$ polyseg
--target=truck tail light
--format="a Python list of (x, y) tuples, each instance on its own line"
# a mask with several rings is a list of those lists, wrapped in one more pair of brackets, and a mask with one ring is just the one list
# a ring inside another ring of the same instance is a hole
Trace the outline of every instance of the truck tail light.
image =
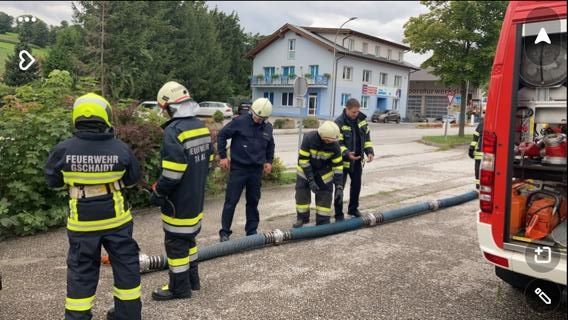
[(508, 259), (498, 256), (485, 252), (483, 252), (485, 258), (489, 261), (500, 266), (507, 268), (509, 267)]
[(479, 197), (480, 201), (480, 207), (483, 212), (492, 213), (493, 209), (494, 201), (493, 202), (494, 196), (495, 158), (497, 142), (496, 144), (496, 136), (494, 132), (484, 131), (482, 144), (483, 156), (480, 168), (480, 193)]

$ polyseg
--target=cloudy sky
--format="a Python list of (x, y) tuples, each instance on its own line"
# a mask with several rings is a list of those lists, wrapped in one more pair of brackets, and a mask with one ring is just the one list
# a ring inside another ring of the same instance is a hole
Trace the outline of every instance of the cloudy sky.
[[(246, 32), (258, 33), (266, 35), (270, 34), (287, 22), (301, 26), (338, 27), (350, 17), (357, 17), (357, 19), (348, 23), (345, 27), (396, 42), (402, 43), (403, 35), (403, 25), (412, 16), (427, 12), (427, 9), (418, 2), (402, 1), (312, 1), (300, 2), (284, 1), (280, 2), (258, 1), (207, 1), (210, 8), (217, 6), (221, 10), (228, 13), (235, 11), (239, 14), (241, 24)], [(0, 10), (17, 17), (22, 14), (32, 14), (43, 20), (48, 24), (57, 25), (62, 20), (72, 21), (71, 1), (0, 1)], [(418, 65), (428, 57), (408, 52), (405, 57), (408, 62)]]

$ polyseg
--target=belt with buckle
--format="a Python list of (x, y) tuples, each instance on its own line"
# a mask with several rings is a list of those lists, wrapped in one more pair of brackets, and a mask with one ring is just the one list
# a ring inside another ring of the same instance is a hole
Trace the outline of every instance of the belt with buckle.
[(73, 186), (69, 188), (69, 194), (72, 199), (82, 199), (95, 197), (110, 194), (119, 191), (124, 187), (121, 181), (116, 181), (112, 183), (92, 185)]

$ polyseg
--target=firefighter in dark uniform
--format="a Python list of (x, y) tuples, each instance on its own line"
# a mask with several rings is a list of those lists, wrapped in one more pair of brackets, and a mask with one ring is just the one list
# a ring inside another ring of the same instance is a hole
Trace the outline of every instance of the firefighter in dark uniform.
[(157, 99), (159, 106), (167, 112), (171, 119), (164, 124), (164, 136), (161, 152), (161, 174), (158, 181), (153, 186), (153, 191), (150, 198), (152, 204), (160, 206), (162, 214), (162, 223), (165, 235), (165, 246), (169, 269), (169, 283), (152, 292), (152, 298), (159, 301), (177, 299), (191, 298), (191, 290), (200, 290), (200, 285), (197, 261), (198, 256), (196, 240), (197, 235), (200, 231), (203, 212), (206, 181), (209, 169), (209, 164), (214, 156), (213, 151), (210, 132), (203, 122), (195, 117), (200, 105), (191, 99), (189, 92), (183, 85), (173, 81), (165, 84), (159, 91)]
[(480, 172), (480, 166), (483, 155), (481, 148), (482, 143), (483, 123), (483, 118), (481, 118), (473, 134), (472, 142), (471, 142), (469, 147), (468, 154), (470, 158), (475, 160), (474, 171), (475, 169), (475, 177), (476, 189), (480, 189), (480, 182), (479, 178)]
[(113, 135), (111, 105), (102, 97), (93, 93), (78, 97), (73, 106), (72, 117), (75, 129), (74, 136), (58, 144), (50, 154), (45, 167), (45, 174), (48, 186), (54, 188), (69, 186), (69, 204), (70, 210), (67, 220), (68, 237), (70, 246), (67, 261), (67, 294), (65, 306), (65, 319), (72, 320), (92, 319), (91, 311), (99, 278), (99, 270), (101, 262), (101, 244), (109, 254), (114, 276), (114, 309), (107, 312), (107, 319), (119, 319), (126, 320), (141, 319), (141, 293), (139, 263), (139, 247), (132, 237), (133, 227), (131, 212), (122, 193), (123, 188), (135, 185), (140, 177), (139, 163), (128, 146)]
[[(221, 242), (229, 240), (234, 212), (244, 188), (246, 187), (246, 221), (245, 230), (247, 236), (256, 234), (259, 222), (258, 204), (261, 196), (261, 183), (262, 175), (271, 173), (275, 146), (273, 136), (273, 128), (271, 123), (267, 121), (272, 112), (272, 104), (267, 98), (260, 98), (254, 101), (249, 112), (234, 119), (220, 130), (217, 138), (218, 150), (220, 158), (220, 167), (225, 170), (230, 169), (229, 180), (227, 186), (224, 206), (222, 213), (222, 227), (219, 232)], [(230, 156), (229, 160), (226, 148), (228, 139), (231, 139)]]
[(311, 192), (314, 192), (316, 204), (316, 225), (330, 224), (333, 187), (335, 184), (335, 201), (342, 201), (343, 195), (343, 168), (341, 150), (338, 141), (340, 132), (338, 127), (333, 121), (326, 121), (315, 131), (307, 133), (304, 137), (299, 152), (296, 185), (296, 201), (297, 221), (293, 225), (294, 228), (298, 228), (309, 222), (310, 216), (310, 212)]
[[(370, 138), (370, 131), (366, 119), (366, 115), (360, 112), (360, 104), (356, 99), (352, 98), (346, 102), (346, 106), (343, 112), (335, 121), (341, 131), (339, 141), (343, 157), (343, 165), (344, 169), (343, 182), (344, 187), (348, 175), (351, 179), (350, 192), (350, 199), (348, 207), (348, 214), (357, 217), (362, 216), (358, 209), (362, 179), (363, 157), (367, 154), (367, 162), (373, 161), (374, 157), (373, 145)], [(334, 201), (336, 221), (344, 220), (343, 207), (343, 201)]]

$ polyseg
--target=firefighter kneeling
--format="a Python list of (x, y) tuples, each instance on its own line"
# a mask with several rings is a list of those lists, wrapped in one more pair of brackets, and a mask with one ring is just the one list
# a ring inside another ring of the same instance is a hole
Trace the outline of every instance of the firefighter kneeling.
[(297, 220), (293, 227), (298, 228), (309, 222), (310, 212), (311, 192), (315, 192), (316, 208), (316, 225), (326, 224), (330, 223), (333, 186), (335, 184), (335, 197), (336, 201), (342, 201), (343, 195), (343, 170), (341, 150), (338, 141), (340, 131), (338, 126), (333, 121), (326, 121), (321, 125), (317, 131), (308, 133), (304, 136), (299, 153), (299, 157), (297, 169), (296, 192), (296, 202)]

